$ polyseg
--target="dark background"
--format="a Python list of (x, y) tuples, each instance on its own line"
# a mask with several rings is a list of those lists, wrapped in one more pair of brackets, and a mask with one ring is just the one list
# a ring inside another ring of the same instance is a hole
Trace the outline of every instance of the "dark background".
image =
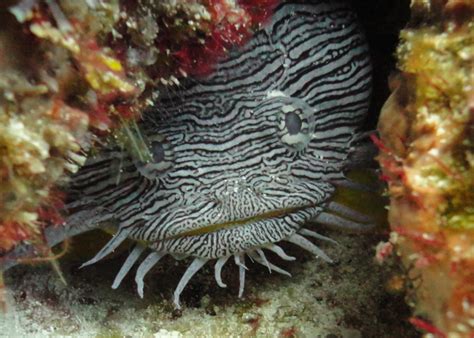
[(370, 113), (368, 123), (369, 128), (375, 128), (381, 107), (389, 95), (388, 82), (389, 75), (396, 70), (396, 62), (395, 53), (398, 42), (399, 31), (406, 25), (410, 15), (409, 0), (351, 0), (352, 3), (359, 16), (361, 23), (364, 28), (370, 47), (373, 64), (373, 92)]

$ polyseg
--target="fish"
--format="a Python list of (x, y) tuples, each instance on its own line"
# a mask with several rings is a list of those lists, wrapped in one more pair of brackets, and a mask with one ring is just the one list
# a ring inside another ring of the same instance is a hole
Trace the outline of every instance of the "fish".
[(308, 222), (337, 225), (342, 228), (356, 228), (370, 225), (366, 217), (347, 207), (331, 200), (337, 185), (349, 182), (346, 173), (351, 166), (358, 143), (364, 134), (363, 125), (367, 115), (371, 92), (371, 65), (368, 45), (356, 15), (346, 1), (282, 1), (275, 9), (271, 19), (260, 27), (245, 45), (229, 51), (228, 55), (217, 63), (212, 73), (203, 78), (189, 78), (176, 89), (161, 88), (153, 107), (145, 111), (139, 125), (142, 139), (151, 155), (146, 160), (128, 153), (118, 146), (107, 147), (91, 158), (73, 178), (69, 188), (72, 196), (67, 206), (69, 214), (68, 227), (72, 230), (75, 225), (92, 228), (107, 221), (115, 225), (115, 235), (84, 267), (100, 261), (127, 239), (137, 242), (111, 285), (116, 289), (141, 256), (145, 255), (136, 271), (135, 279), (139, 296), (144, 298), (144, 277), (167, 254), (177, 259), (193, 258), (174, 291), (173, 301), (176, 308), (181, 308), (180, 295), (193, 276), (206, 264), (214, 263), (215, 282), (221, 287), (227, 287), (220, 276), (223, 267), (231, 258), (239, 269), (239, 298), (244, 292), (247, 257), (277, 273), (290, 274), (270, 261), (264, 252), (274, 252), (281, 260), (294, 261), (278, 243), (289, 242), (310, 252), (320, 259), (331, 263), (331, 258), (317, 245), (318, 241), (334, 241), (309, 226)]

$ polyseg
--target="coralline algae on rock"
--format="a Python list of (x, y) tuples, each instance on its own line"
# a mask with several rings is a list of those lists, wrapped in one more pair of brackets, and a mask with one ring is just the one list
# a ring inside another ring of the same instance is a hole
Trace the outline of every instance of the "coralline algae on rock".
[(384, 106), (378, 127), (381, 137), (379, 161), (389, 186), (390, 202), (389, 219), (393, 233), (392, 241), (414, 287), (408, 296), (410, 304), (414, 306), (413, 324), (426, 332), (439, 337), (473, 337), (474, 333), (474, 22), (474, 4), (470, 1), (412, 1), (412, 20), (408, 27), (401, 32), (401, 42), (398, 52), (400, 74), (392, 81), (393, 93)]

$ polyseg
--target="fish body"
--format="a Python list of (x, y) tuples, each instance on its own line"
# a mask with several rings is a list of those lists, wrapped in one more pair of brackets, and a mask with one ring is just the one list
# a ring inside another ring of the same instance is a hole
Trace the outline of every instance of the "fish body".
[(128, 155), (118, 148), (110, 147), (91, 159), (74, 178), (71, 187), (75, 199), (67, 206), (71, 214), (70, 223), (93, 224), (113, 220), (117, 225), (117, 234), (87, 265), (98, 261), (111, 252), (126, 238), (140, 242), (131, 253), (114, 282), (115, 288), (144, 251), (150, 252), (138, 268), (136, 278), (139, 293), (143, 297), (143, 277), (167, 253), (177, 258), (195, 257), (175, 291), (175, 303), (179, 308), (179, 295), (193, 274), (210, 260), (217, 260), (215, 271), (218, 284), (223, 286), (219, 271), (231, 256), (240, 269), (240, 295), (243, 291), (246, 255), (277, 272), (286, 273), (266, 259), (263, 249), (271, 250), (284, 259), (291, 259), (276, 243), (289, 240), (326, 260), (331, 260), (308, 237), (324, 240), (328, 239), (304, 227), (309, 220), (329, 223), (339, 220), (326, 211), (343, 207), (329, 201), (335, 189), (334, 182), (346, 180), (344, 174), (367, 112), (371, 88), (371, 69), (368, 47), (355, 15), (345, 1), (282, 2), (276, 9), (271, 21), (264, 25), (245, 46), (231, 51), (228, 56), (217, 64), (214, 73), (203, 79), (190, 79), (179, 89), (162, 89), (155, 107), (146, 112), (140, 126), (152, 158), (146, 161)]

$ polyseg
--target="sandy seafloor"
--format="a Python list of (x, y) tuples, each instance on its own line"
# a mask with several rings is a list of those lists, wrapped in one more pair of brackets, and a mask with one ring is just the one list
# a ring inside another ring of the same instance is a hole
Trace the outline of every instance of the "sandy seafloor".
[(238, 300), (238, 269), (230, 259), (223, 270), (223, 280), (229, 286), (225, 289), (219, 288), (214, 279), (213, 263), (206, 265), (191, 281), (181, 296), (182, 311), (174, 310), (171, 300), (173, 291), (189, 262), (176, 262), (172, 258), (164, 259), (145, 277), (145, 299), (140, 299), (135, 290), (134, 269), (118, 289), (113, 291), (110, 286), (128, 252), (123, 252), (113, 258), (79, 270), (80, 261), (62, 260), (61, 266), (68, 284), (64, 285), (49, 265), (37, 266), (16, 266), (6, 273), (5, 280), (8, 290), (8, 307), (0, 326), (0, 335), (7, 337), (32, 337), (59, 336), (82, 337), (309, 337), (335, 338), (340, 337), (419, 337), (407, 322), (409, 310), (404, 304), (403, 295), (388, 293), (385, 288), (387, 277), (393, 272), (374, 263), (374, 247), (382, 237), (377, 235), (354, 235), (325, 232), (339, 242), (339, 246), (328, 243), (319, 244), (337, 263), (330, 265), (290, 245), (284, 247), (286, 251), (298, 257), (296, 262), (284, 262), (270, 255), (271, 261), (291, 272), (291, 278), (274, 273), (269, 274), (265, 267), (247, 261), (248, 268), (244, 297)]

